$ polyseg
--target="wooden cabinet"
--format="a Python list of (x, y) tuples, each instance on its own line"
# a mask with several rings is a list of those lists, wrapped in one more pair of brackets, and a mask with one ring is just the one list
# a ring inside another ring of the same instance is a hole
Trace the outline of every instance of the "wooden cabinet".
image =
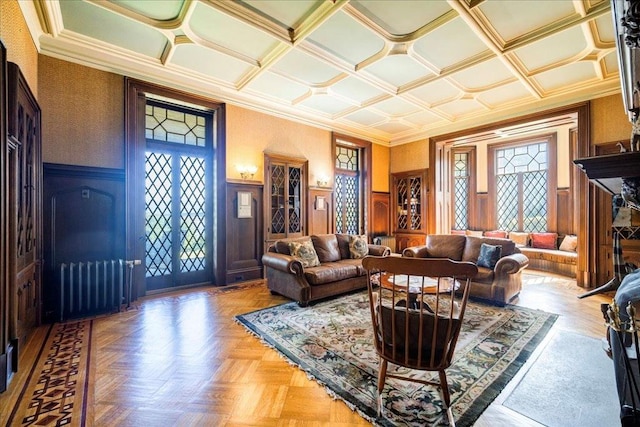
[(393, 227), (394, 233), (396, 237), (396, 251), (400, 253), (407, 247), (424, 244), (426, 239), (428, 190), (427, 173), (427, 169), (392, 174), (392, 194), (391, 192)]
[(7, 248), (9, 264), (8, 276), (9, 340), (13, 343), (14, 360), (17, 365), (18, 350), (25, 345), (34, 329), (39, 325), (41, 313), (41, 265), (42, 251), (41, 190), (42, 186), (41, 137), (41, 122), (40, 109), (17, 64), (7, 63), (7, 137), (6, 144), (8, 188), (7, 230), (3, 230), (3, 235), (7, 236)]
[(265, 154), (265, 182), (264, 197), (265, 233), (266, 249), (271, 242), (279, 239), (293, 237), (299, 237), (305, 235), (307, 218), (307, 172), (308, 164), (307, 160)]

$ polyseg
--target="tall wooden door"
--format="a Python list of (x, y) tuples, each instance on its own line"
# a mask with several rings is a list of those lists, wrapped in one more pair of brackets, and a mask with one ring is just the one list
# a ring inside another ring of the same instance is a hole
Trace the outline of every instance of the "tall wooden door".
[(21, 72), (16, 64), (8, 63), (8, 119), (7, 124), (8, 138), (9, 205), (11, 210), (9, 217), (10, 236), (9, 240), (10, 276), (12, 299), (12, 330), (18, 345), (18, 349), (26, 343), (31, 333), (40, 322), (41, 298), (41, 198), (42, 178), (40, 109)]

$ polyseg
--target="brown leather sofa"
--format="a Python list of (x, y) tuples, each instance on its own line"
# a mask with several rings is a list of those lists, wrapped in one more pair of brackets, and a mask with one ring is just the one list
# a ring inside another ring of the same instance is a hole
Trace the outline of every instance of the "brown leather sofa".
[[(313, 301), (345, 293), (353, 290), (366, 288), (368, 278), (366, 270), (362, 266), (362, 259), (351, 259), (349, 249), (349, 235), (343, 234), (326, 234), (279, 240), (270, 246), (262, 258), (266, 273), (267, 285), (271, 292), (282, 295), (298, 302), (302, 307)], [(311, 239), (320, 262), (320, 266), (310, 267), (304, 267), (300, 260), (290, 255), (289, 242), (300, 242)], [(388, 246), (368, 244), (368, 255), (387, 256), (392, 252)]]
[(448, 258), (458, 261), (468, 261), (477, 264), (482, 243), (501, 247), (501, 257), (492, 269), (478, 266), (478, 274), (472, 279), (470, 293), (472, 297), (488, 301), (495, 304), (502, 305), (508, 303), (517, 296), (522, 288), (521, 272), (527, 267), (529, 262), (528, 258), (519, 251), (514, 242), (509, 239), (501, 238), (480, 237), (460, 235), (428, 235), (426, 239), (426, 245), (410, 247), (403, 250), (403, 256), (422, 258)]

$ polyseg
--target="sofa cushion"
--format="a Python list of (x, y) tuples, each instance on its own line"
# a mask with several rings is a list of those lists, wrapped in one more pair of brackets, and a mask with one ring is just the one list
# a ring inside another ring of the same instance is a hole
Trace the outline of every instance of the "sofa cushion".
[(575, 252), (577, 247), (577, 236), (573, 235), (565, 235), (560, 245), (559, 250), (573, 252)]
[(481, 243), (480, 253), (477, 260), (477, 267), (485, 267), (493, 270), (501, 255), (502, 246), (497, 245), (490, 245), (485, 243)]
[(358, 276), (362, 276), (367, 274), (367, 270), (362, 266), (362, 260), (360, 259), (344, 259), (346, 260), (341, 260), (337, 263), (341, 264), (352, 265), (356, 267)]
[(491, 231), (485, 231), (483, 235), (486, 237), (508, 238), (508, 234), (506, 231), (498, 230), (495, 230)]
[(310, 239), (308, 241), (298, 242), (289, 242), (289, 250), (292, 257), (298, 258), (304, 267), (312, 267), (320, 265), (320, 262), (317, 255), (312, 242)]
[(312, 268), (305, 269), (305, 277), (311, 285), (320, 285), (351, 278), (358, 276), (358, 266), (352, 263), (339, 261), (340, 262), (335, 262), (325, 263)]
[(321, 235), (312, 235), (311, 238), (314, 247), (318, 256), (320, 263), (331, 262), (337, 261), (341, 259), (337, 238), (335, 234), (323, 234)]
[(302, 236), (304, 237), (284, 239), (276, 241), (273, 246), (275, 247), (277, 253), (287, 255), (291, 255), (289, 245), (289, 243), (294, 242), (304, 242), (308, 241), (311, 242), (310, 236)]
[(483, 235), (483, 231), (481, 230), (466, 230), (465, 234), (468, 236), (482, 237)]
[(350, 259), (349, 244), (349, 234), (336, 234), (336, 236), (340, 253), (340, 258), (343, 259)]
[(368, 253), (368, 244), (366, 235), (349, 235), (349, 251), (351, 259), (360, 259), (365, 257)]
[(531, 233), (531, 247), (535, 248), (544, 249), (557, 249), (557, 237), (558, 237), (557, 233)]
[(463, 251), (462, 260), (476, 263), (480, 254), (481, 245), (484, 243), (495, 246), (501, 246), (501, 257), (513, 254), (515, 251), (515, 243), (509, 239), (495, 238), (466, 236), (466, 244)]
[(426, 244), (429, 257), (436, 258), (448, 258), (457, 261), (461, 260), (466, 240), (469, 237), (462, 235), (427, 235)]
[(515, 243), (517, 247), (523, 247), (528, 246), (529, 242), (530, 233), (526, 232), (509, 232), (508, 238), (514, 242)]

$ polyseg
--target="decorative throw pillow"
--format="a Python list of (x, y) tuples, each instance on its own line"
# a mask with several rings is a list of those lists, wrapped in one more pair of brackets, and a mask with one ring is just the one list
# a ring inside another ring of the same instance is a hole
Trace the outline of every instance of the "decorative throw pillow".
[(557, 249), (557, 233), (531, 233), (531, 247), (535, 248), (544, 249)]
[(507, 238), (508, 234), (506, 231), (499, 230), (495, 230), (493, 231), (485, 231), (484, 234), (485, 237), (502, 238)]
[(498, 261), (501, 257), (502, 247), (498, 245), (490, 245), (482, 242), (479, 254), (477, 264), (478, 266), (493, 269)]
[(566, 235), (563, 239), (560, 245), (559, 249), (563, 251), (575, 252), (577, 247), (577, 236), (575, 235)]
[(479, 230), (466, 230), (466, 233), (464, 233), (468, 236), (481, 237), (483, 236), (483, 231)]
[(465, 235), (466, 233), (466, 231), (464, 230), (452, 230), (451, 229), (450, 234), (455, 235)]
[(513, 241), (516, 245), (518, 247), (524, 247), (528, 245), (529, 241), (530, 234), (526, 232), (509, 232), (508, 238)]
[(368, 244), (366, 235), (349, 235), (349, 250), (351, 259), (357, 259), (364, 258), (368, 253)]
[(305, 267), (314, 267), (320, 265), (320, 262), (312, 242), (311, 240), (300, 242), (289, 242), (289, 249), (292, 256), (300, 260), (304, 268)]

